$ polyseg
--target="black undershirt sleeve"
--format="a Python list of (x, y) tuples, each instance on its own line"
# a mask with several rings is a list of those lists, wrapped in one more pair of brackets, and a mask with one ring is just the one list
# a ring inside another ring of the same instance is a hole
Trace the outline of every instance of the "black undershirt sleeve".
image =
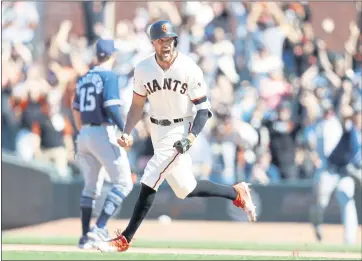
[(208, 115), (209, 113), (208, 109), (203, 109), (198, 111), (197, 112), (196, 117), (195, 117), (192, 128), (191, 129), (191, 133), (195, 135), (196, 138), (200, 132), (201, 132), (207, 121), (209, 117)]
[[(210, 117), (211, 116), (211, 112), (207, 109), (199, 109), (196, 115), (190, 132), (196, 136), (194, 137), (197, 137), (204, 127), (207, 121)], [(206, 96), (202, 98), (193, 102), (196, 106), (203, 103), (207, 102), (207, 98)]]

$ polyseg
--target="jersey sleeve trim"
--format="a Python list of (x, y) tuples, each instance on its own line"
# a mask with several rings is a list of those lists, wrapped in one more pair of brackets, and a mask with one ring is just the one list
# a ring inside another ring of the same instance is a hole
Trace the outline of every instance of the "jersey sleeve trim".
[(206, 98), (206, 96), (202, 96), (202, 97), (191, 100), (194, 104), (196, 103), (197, 105), (198, 101), (199, 101), (203, 102), (201, 100), (205, 98)]
[(120, 105), (122, 104), (121, 100), (117, 99), (111, 99), (113, 100), (108, 100), (103, 103), (103, 107), (106, 107), (116, 105)]
[(137, 95), (142, 97), (146, 97), (146, 95), (142, 95), (134, 91), (133, 92)]
[(207, 102), (207, 100), (208, 100), (206, 96), (203, 97), (198, 99), (192, 100), (192, 102), (196, 105), (197, 105)]

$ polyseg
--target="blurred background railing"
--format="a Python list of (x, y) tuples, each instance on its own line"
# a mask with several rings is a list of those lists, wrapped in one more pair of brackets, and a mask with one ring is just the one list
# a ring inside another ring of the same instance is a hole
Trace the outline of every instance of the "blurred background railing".
[[(71, 104), (77, 79), (92, 66), (94, 54), (93, 43), (100, 37), (114, 37), (120, 50), (115, 68), (119, 76), (119, 88), (124, 101), (123, 107), (125, 115), (131, 103), (134, 65), (153, 50), (147, 35), (147, 28), (152, 22), (161, 18), (170, 19), (178, 28), (180, 51), (190, 55), (202, 68), (209, 90), (209, 95), (215, 117), (210, 121), (190, 152), (193, 156), (195, 176), (200, 179), (208, 179), (226, 184), (232, 184), (243, 179), (265, 188), (303, 180), (309, 184), (316, 172), (324, 163), (318, 143), (318, 133), (314, 130), (320, 121), (332, 114), (344, 119), (349, 111), (357, 111), (361, 106), (362, 96), (361, 73), (362, 50), (361, 31), (362, 16), (360, 2), (299, 2), (283, 3), (261, 2), (250, 3), (232, 2), (120, 2), (97, 1), (77, 2), (24, 2), (2, 2), (2, 149), (3, 155), (9, 154), (11, 159), (21, 160), (22, 164), (48, 164), (64, 184), (81, 184), (82, 177), (74, 160), (76, 131), (71, 112)], [(148, 130), (149, 122), (147, 105), (143, 119), (136, 127), (134, 134), (136, 138), (135, 144), (128, 153), (136, 182), (153, 152)], [(22, 176), (32, 174), (17, 168)], [(15, 169), (3, 168), (3, 173)], [(46, 187), (40, 187), (38, 193)], [(29, 178), (29, 183), (36, 182)]]

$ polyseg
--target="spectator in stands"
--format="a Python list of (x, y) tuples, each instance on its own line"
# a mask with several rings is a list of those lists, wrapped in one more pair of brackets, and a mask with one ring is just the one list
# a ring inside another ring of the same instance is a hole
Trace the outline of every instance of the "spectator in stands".
[(72, 126), (70, 120), (58, 112), (56, 107), (47, 101), (42, 104), (41, 113), (37, 119), (32, 122), (31, 130), (35, 137), (35, 158), (41, 161), (54, 164), (58, 171), (59, 175), (63, 178), (69, 178), (68, 167), (68, 161), (74, 159), (74, 149), (72, 136), (73, 132)]
[(15, 151), (15, 141), (14, 143), (16, 133), (17, 125), (19, 124), (19, 120), (17, 116), (14, 112), (12, 107), (11, 100), (12, 89), (12, 85), (9, 78), (9, 74), (6, 73), (6, 68), (10, 66), (3, 61), (2, 71), (1, 102), (2, 106), (1, 107), (1, 114), (2, 130), (1, 134), (2, 148), (11, 151)]
[(236, 151), (235, 138), (235, 132), (232, 118), (228, 108), (226, 104), (220, 105), (219, 110), (215, 112), (215, 115), (218, 119), (217, 124), (212, 131), (212, 138), (211, 143), (213, 154), (213, 159), (214, 165), (213, 172), (210, 178), (222, 183), (225, 184), (231, 184), (235, 183), (235, 166), (234, 168)]
[(210, 173), (211, 173), (212, 159), (212, 150), (211, 145), (205, 133), (201, 133), (198, 136), (189, 152), (191, 156), (193, 165), (193, 170), (194, 174), (197, 179), (209, 179)]
[(214, 36), (215, 28), (219, 27), (223, 29), (224, 32), (229, 33), (230, 31), (230, 27), (229, 23), (230, 17), (230, 12), (227, 7), (227, 3), (223, 2), (212, 2), (211, 6), (214, 12), (214, 17), (210, 22), (205, 28), (205, 36), (207, 40), (212, 40), (213, 36)]
[(36, 8), (36, 2), (11, 1), (9, 2), (4, 2), (2, 9), (2, 41), (6, 42), (19, 43), (30, 43), (34, 38), (35, 34), (35, 30), (39, 22), (39, 16), (38, 12)]
[(260, 83), (259, 92), (260, 90), (260, 97), (266, 102), (268, 109), (276, 109), (279, 105), (282, 99), (285, 99), (290, 97), (292, 93), (292, 86), (287, 82), (285, 80), (281, 70), (275, 70), (269, 72), (268, 76), (263, 78)]
[(29, 161), (34, 157), (34, 136), (31, 132), (32, 123), (41, 115), (41, 107), (50, 89), (49, 85), (43, 77), (42, 72), (42, 66), (34, 64), (29, 69), (27, 73), (26, 80), (15, 86), (13, 90), (14, 100), (14, 109), (19, 111), (21, 114), (21, 122), (20, 129), (16, 137), (16, 150), (18, 155), (23, 159)]
[(282, 179), (295, 180), (298, 178), (298, 174), (295, 163), (296, 143), (296, 135), (299, 130), (301, 126), (298, 122), (294, 123), (292, 120), (292, 115), (291, 104), (287, 101), (283, 101), (279, 106), (276, 114), (271, 116), (269, 119), (265, 120), (265, 124), (269, 130), (270, 136), (270, 148), (272, 156), (272, 163), (276, 165), (279, 168)]
[(299, 178), (302, 179), (311, 179), (314, 175), (316, 171), (320, 166), (320, 160), (316, 151), (312, 149), (305, 143), (301, 144), (298, 144), (297, 149), (296, 147), (295, 161)]
[(250, 71), (258, 76), (260, 75), (264, 75), (272, 72), (273, 71), (277, 71), (282, 69), (283, 67), (282, 61), (281, 61), (280, 57), (271, 55), (267, 50), (265, 47), (259, 46), (257, 47), (257, 51), (253, 56), (251, 62), (250, 60), (251, 66)]
[(272, 159), (270, 151), (266, 149), (261, 148), (257, 150), (256, 161), (252, 168), (251, 174), (249, 180), (252, 183), (259, 183), (264, 185), (271, 184), (279, 183), (281, 179), (280, 173), (278, 168), (273, 164), (271, 163), (271, 159)]

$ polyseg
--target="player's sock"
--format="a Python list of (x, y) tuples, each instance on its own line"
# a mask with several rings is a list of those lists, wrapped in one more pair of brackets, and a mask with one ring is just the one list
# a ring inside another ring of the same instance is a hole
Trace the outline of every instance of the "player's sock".
[(117, 209), (122, 203), (125, 198), (124, 194), (121, 192), (119, 188), (115, 187), (113, 187), (106, 197), (102, 210), (96, 222), (96, 226), (99, 228), (104, 228), (106, 225), (111, 216), (114, 214)]
[(127, 227), (123, 232), (122, 235), (126, 238), (129, 243), (132, 239), (137, 230), (146, 216), (153, 203), (155, 198), (156, 192), (155, 190), (143, 184), (142, 185), (141, 190), (131, 218)]
[(90, 222), (92, 214), (92, 210), (93, 210), (95, 204), (95, 200), (93, 198), (84, 196), (81, 196), (80, 203), (81, 214), (82, 230), (82, 234), (83, 236), (87, 234), (89, 232), (90, 226)]
[(228, 186), (216, 183), (206, 180), (198, 180), (195, 189), (186, 197), (220, 197), (232, 200), (235, 200), (237, 197), (237, 193), (235, 189), (231, 186)]

